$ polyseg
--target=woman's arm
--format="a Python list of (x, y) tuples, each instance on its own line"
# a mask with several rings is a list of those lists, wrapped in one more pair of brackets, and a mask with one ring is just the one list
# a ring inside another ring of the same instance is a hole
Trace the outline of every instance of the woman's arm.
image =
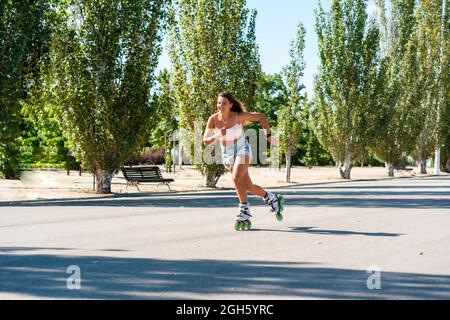
[(269, 122), (266, 116), (263, 115), (258, 113), (244, 112), (239, 114), (239, 118), (241, 123), (250, 122), (260, 122), (267, 140), (271, 143), (278, 144), (277, 140), (272, 137), (271, 138), (270, 131)]

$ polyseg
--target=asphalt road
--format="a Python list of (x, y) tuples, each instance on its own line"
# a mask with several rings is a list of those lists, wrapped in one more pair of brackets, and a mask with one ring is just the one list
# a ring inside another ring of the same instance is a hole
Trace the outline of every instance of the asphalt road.
[(286, 196), (285, 221), (277, 222), (260, 199), (250, 197), (253, 231), (239, 232), (234, 231), (234, 218), (238, 210), (235, 195), (232, 191), (175, 194), (134, 194), (127, 197), (84, 200), (53, 200), (10, 203), (0, 202), (0, 299), (292, 299), (450, 299), (450, 175), (437, 177), (337, 183), (294, 187), (276, 191)]

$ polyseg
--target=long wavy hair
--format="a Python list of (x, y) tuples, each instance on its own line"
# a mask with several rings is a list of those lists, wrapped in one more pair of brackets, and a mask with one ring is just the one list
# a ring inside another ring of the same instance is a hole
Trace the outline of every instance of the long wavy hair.
[(232, 105), (231, 111), (234, 112), (241, 113), (246, 111), (244, 104), (240, 101), (231, 93), (227, 91), (226, 91), (219, 93), (219, 97), (222, 97), (228, 99), (233, 106)]

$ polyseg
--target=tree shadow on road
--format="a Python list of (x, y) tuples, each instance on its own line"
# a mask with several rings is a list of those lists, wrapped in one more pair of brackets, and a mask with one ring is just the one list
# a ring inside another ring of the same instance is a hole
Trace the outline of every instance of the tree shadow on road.
[[(450, 208), (450, 192), (435, 189), (450, 188), (450, 177), (442, 177), (436, 185), (413, 185), (409, 183), (397, 185), (390, 185), (386, 184), (370, 186), (364, 185), (329, 185), (288, 188), (282, 192), (286, 195), (286, 206), (323, 207), (375, 208), (445, 209)], [(91, 199), (58, 199), (0, 202), (0, 208), (16, 206), (27, 207), (65, 206), (82, 207), (100, 206), (105, 207), (152, 207), (175, 208), (203, 208), (236, 207), (236, 195), (234, 190), (228, 191), (206, 192), (198, 192), (175, 194), (153, 193), (140, 193), (110, 196)], [(264, 202), (254, 197), (250, 197), (251, 206), (262, 206)], [(449, 184), (442, 184), (442, 181), (448, 181)]]
[[(0, 297), (21, 294), (36, 298), (95, 299), (192, 299), (251, 297), (266, 299), (301, 298), (342, 299), (450, 299), (450, 275), (430, 275), (381, 271), (381, 290), (368, 290), (367, 281), (371, 274), (364, 270), (325, 268), (299, 262), (260, 261), (196, 260), (171, 260), (94, 256), (69, 256), (66, 248), (60, 255), (55, 248), (55, 254), (41, 254), (32, 251), (40, 248), (17, 248), (0, 248)], [(73, 265), (79, 266), (81, 273), (81, 290), (68, 290), (67, 285), (68, 274), (67, 268)]]
[(318, 229), (315, 227), (291, 227), (290, 230), (260, 229), (252, 229), (252, 231), (263, 231), (276, 232), (299, 233), (304, 233), (313, 234), (326, 235), (349, 236), (358, 236), (379, 237), (397, 237), (405, 234), (399, 233), (395, 233), (373, 232), (362, 232), (343, 230), (332, 230)]
[[(364, 193), (365, 197), (361, 198), (362, 193), (346, 194), (337, 192), (329, 193), (323, 193), (317, 192), (307, 197), (305, 192), (299, 191), (298, 193), (292, 192), (286, 193), (286, 199), (285, 206), (288, 210), (289, 206), (312, 207), (334, 207), (357, 208), (385, 208), (408, 209), (450, 209), (450, 198), (417, 198), (413, 197), (397, 198), (394, 196), (387, 198), (377, 198), (375, 194), (368, 192)], [(173, 195), (166, 197), (146, 197), (130, 199), (80, 200), (48, 200), (24, 201), (4, 203), (0, 203), (0, 208), (3, 207), (125, 207), (172, 208), (233, 208), (237, 206), (237, 199), (232, 195), (210, 197), (206, 197), (196, 194), (192, 194), (189, 198)], [(250, 197), (250, 202), (253, 207), (266, 206), (261, 200), (254, 197)], [(429, 195), (440, 196), (429, 191)]]

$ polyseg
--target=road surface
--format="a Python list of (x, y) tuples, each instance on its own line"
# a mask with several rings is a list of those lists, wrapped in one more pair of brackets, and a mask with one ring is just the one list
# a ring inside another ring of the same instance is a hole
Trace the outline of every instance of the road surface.
[(373, 181), (358, 181), (300, 186), (276, 190), (287, 197), (284, 222), (277, 222), (260, 199), (250, 197), (253, 231), (239, 232), (234, 231), (234, 217), (237, 212), (236, 196), (232, 191), (173, 194), (134, 194), (124, 197), (77, 200), (47, 200), (10, 203), (0, 201), (0, 299), (314, 299), (450, 299), (450, 176)]

